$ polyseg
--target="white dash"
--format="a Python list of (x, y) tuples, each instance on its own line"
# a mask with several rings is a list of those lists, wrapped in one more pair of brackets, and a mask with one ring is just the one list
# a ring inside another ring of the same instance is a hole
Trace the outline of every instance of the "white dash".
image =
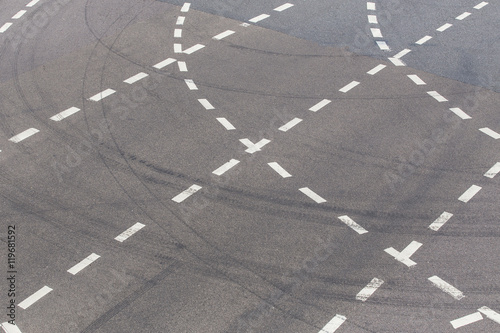
[(495, 139), (499, 139), (500, 138), (500, 134), (494, 131), (489, 128), (484, 128), (478, 129), (482, 132), (486, 134)]
[(186, 72), (188, 71), (186, 62), (184, 61), (178, 61), (178, 66), (180, 71), (182, 72)]
[(198, 99), (198, 100), (203, 107), (207, 110), (210, 110), (215, 109), (213, 105), (206, 99)]
[(374, 75), (376, 74), (380, 71), (386, 67), (386, 65), (380, 64), (378, 65), (369, 71), (366, 73), (370, 75)]
[(34, 128), (30, 128), (10, 138), (9, 141), (16, 143), (18, 143), (39, 132), (39, 130)]
[(198, 90), (198, 87), (197, 86), (192, 79), (185, 79), (185, 82), (189, 89), (192, 90)]
[(293, 176), (289, 173), (276, 162), (272, 162), (267, 164), (276, 172), (281, 176), (284, 178), (288, 178)]
[(438, 101), (439, 102), (444, 102), (449, 101), (437, 92), (435, 91), (428, 91), (427, 93), (432, 97)]
[(6, 332), (4, 333), (22, 333), (16, 324), (12, 324), (8, 322), (3, 322), (5, 323), (0, 324), (0, 328), (4, 328), (2, 329)]
[(393, 57), (389, 57), (388, 60), (389, 60), (396, 66), (406, 66), (406, 64), (401, 60), (397, 58)]
[(45, 286), (18, 304), (19, 308), (26, 309), (33, 304), (46, 295), (53, 290), (53, 289), (47, 286)]
[(478, 309), (478, 311), (485, 315), (488, 318), (494, 321), (499, 324), (500, 324), (500, 314), (489, 308), (485, 306), (482, 307)]
[(191, 4), (192, 3), (184, 3), (180, 11), (183, 12), (188, 12), (190, 8)]
[(399, 52), (395, 55), (394, 54), (394, 58), (400, 59), (401, 58), (407, 54), (411, 52), (411, 49), (403, 49), (403, 50)]
[(346, 93), (352, 89), (353, 88), (360, 84), (360, 82), (356, 81), (352, 81), (352, 82), (340, 89), (338, 90), (341, 92)]
[(322, 203), (326, 202), (326, 200), (311, 190), (307, 187), (303, 187), (305, 188), (300, 188), (299, 190), (313, 200), (318, 203)]
[(342, 216), (340, 216), (339, 219), (348, 226), (359, 234), (364, 234), (368, 232), (367, 230), (366, 230), (349, 217), (346, 215)]
[(234, 130), (236, 129), (226, 118), (222, 117), (218, 118), (216, 118), (226, 129), (227, 130)]
[(468, 12), (465, 12), (455, 18), (458, 20), (462, 20), (466, 18), (470, 15), (472, 14)]
[(8, 22), (9, 23), (6, 23), (0, 27), (0, 33), (3, 33), (12, 26), (12, 23)]
[(59, 113), (51, 117), (50, 119), (54, 121), (60, 121), (80, 111), (80, 109), (75, 107), (72, 107)]
[(245, 22), (244, 22), (240, 24), (240, 26), (245, 27), (245, 28), (250, 26), (250, 24)]
[(483, 8), (484, 6), (488, 5), (488, 2), (482, 2), (473, 7), (474, 9), (478, 9), (478, 10)]
[(294, 119), (290, 121), (284, 125), (279, 128), (279, 130), (285, 132), (292, 128), (298, 124), (303, 120), (299, 118), (294, 118)]
[(182, 50), (182, 44), (178, 43), (174, 43), (174, 53), (180, 53), (184, 52)]
[(154, 65), (153, 67), (158, 69), (162, 69), (164, 67), (177, 61), (177, 60), (172, 58), (168, 58)]
[(437, 276), (433, 276), (428, 278), (428, 280), (432, 282), (436, 287), (440, 289), (444, 292), (450, 295), (457, 300), (461, 300), (464, 296), (462, 292), (450, 284), (443, 280)]
[(378, 20), (376, 15), (368, 15), (368, 22), (372, 24), (378, 24)]
[(181, 38), (182, 36), (182, 29), (175, 29), (174, 32), (174, 38)]
[(191, 54), (195, 52), (204, 48), (206, 46), (201, 44), (197, 44), (183, 51), (183, 53), (187, 54)]
[(483, 317), (480, 312), (477, 312), (470, 314), (460, 318), (450, 321), (450, 322), (454, 329), (456, 329), (470, 324), (479, 321), (483, 319)]
[(274, 11), (281, 12), (294, 6), (294, 5), (290, 3), (286, 3), (274, 9)]
[(436, 30), (440, 32), (443, 32), (452, 26), (453, 25), (449, 23), (445, 23), (447, 24), (444, 24), (438, 28)]
[(310, 108), (309, 110), (313, 112), (317, 112), (318, 111), (330, 103), (331, 103), (331, 100), (325, 99), (324, 99)]
[(235, 33), (235, 31), (230, 30), (226, 30), (226, 31), (219, 34), (213, 37), (212, 38), (212, 39), (217, 40), (222, 40), (222, 39), (227, 37)]
[(254, 23), (256, 23), (269, 17), (271, 16), (267, 14), (262, 14), (260, 15), (255, 17), (249, 20), (249, 22)]
[(132, 84), (150, 75), (143, 72), (141, 72), (137, 74), (123, 81), (123, 82), (128, 84)]
[(399, 252), (393, 248), (388, 248), (384, 250), (384, 251), (392, 256), (397, 260), (409, 267), (416, 265), (416, 263), (409, 258), (423, 245), (421, 243), (414, 241), (412, 241), (403, 251)]
[(471, 119), (471, 117), (459, 108), (450, 108), (449, 110), (456, 114), (458, 116), (462, 119)]
[(376, 38), (382, 38), (383, 36), (380, 29), (378, 28), (371, 28), (370, 30), (372, 34), (373, 37)]
[(458, 199), (458, 200), (466, 203), (476, 195), (482, 188), (482, 187), (476, 185), (472, 185), (469, 189), (464, 192)]
[(376, 10), (376, 4), (373, 2), (367, 2), (367, 10)]
[(258, 142), (254, 144), (247, 138), (242, 139), (238, 140), (248, 148), (244, 151), (251, 154), (261, 150), (262, 146), (263, 147), (271, 141), (267, 139), (262, 139)]
[(116, 237), (115, 238), (116, 241), (122, 242), (124, 241), (143, 228), (145, 225), (141, 223), (137, 223), (135, 224), (126, 230)]
[(407, 75), (409, 79), (410, 78), (416, 85), (426, 85), (426, 83), (416, 75)]
[(176, 25), (183, 25), (185, 22), (185, 16), (180, 16), (177, 18)]
[(101, 100), (115, 93), (116, 91), (112, 89), (107, 89), (89, 98), (89, 100), (94, 101), (96, 102)]
[(27, 11), (25, 10), (21, 10), (13, 16), (12, 19), (18, 19), (22, 17)]
[(425, 36), (423, 37), (416, 42), (416, 44), (421, 45), (422, 45), (431, 39), (432, 39), (432, 36)]
[(27, 4), (26, 7), (32, 7), (40, 1), (41, 0), (33, 0)]
[(381, 50), (386, 51), (390, 51), (390, 49), (386, 42), (384, 41), (376, 41), (376, 43), (380, 49)]
[(82, 270), (91, 264), (99, 258), (100, 256), (94, 253), (93, 253), (87, 257), (77, 264), (75, 265), (66, 272), (68, 272), (73, 275), (75, 275)]
[(484, 174), (484, 176), (490, 178), (494, 178), (500, 171), (500, 162), (498, 162)]
[(231, 160), (218, 168), (212, 172), (214, 174), (220, 176), (238, 164), (240, 161), (235, 159), (231, 159)]
[(368, 284), (368, 285), (361, 290), (356, 296), (356, 300), (358, 300), (364, 302), (384, 283), (384, 281), (377, 278), (373, 278)]
[(337, 314), (334, 318), (323, 327), (318, 333), (333, 333), (345, 322), (347, 318), (345, 316)]
[(445, 211), (430, 225), (429, 226), (430, 229), (436, 231), (438, 231), (453, 215), (454, 214)]
[(175, 202), (180, 203), (201, 189), (202, 187), (195, 184), (194, 184), (186, 190), (182, 192), (173, 198), (171, 199)]

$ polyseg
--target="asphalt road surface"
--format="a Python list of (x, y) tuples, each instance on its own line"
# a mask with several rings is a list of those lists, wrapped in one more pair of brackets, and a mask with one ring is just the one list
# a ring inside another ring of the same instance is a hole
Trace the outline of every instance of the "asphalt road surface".
[(1, 326), (6, 333), (243, 332), (283, 333), (452, 332), (500, 332), (500, 205), (500, 115), (499, 3), (475, 1), (423, 1), (227, 0), (158, 1), (100, 0), (15, 0), (0, 2), (0, 151), (1, 272)]

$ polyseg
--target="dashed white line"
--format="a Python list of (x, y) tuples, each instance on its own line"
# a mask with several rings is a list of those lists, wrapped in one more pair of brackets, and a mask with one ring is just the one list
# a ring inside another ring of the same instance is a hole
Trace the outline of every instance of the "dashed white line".
[(202, 187), (198, 185), (195, 184), (190, 187), (173, 198), (172, 199), (173, 201), (177, 203), (181, 203), (182, 202), (201, 189)]
[(438, 101), (439, 102), (444, 102), (449, 101), (437, 92), (435, 91), (428, 91), (427, 93), (432, 97)]
[(414, 241), (412, 241), (403, 251), (399, 252), (393, 248), (388, 248), (384, 250), (384, 251), (392, 256), (397, 260), (409, 267), (416, 265), (416, 262), (415, 262), (409, 258), (423, 245), (421, 243)]
[(6, 23), (0, 27), (0, 33), (3, 33), (12, 26), (13, 23), (9, 22)]
[(26, 7), (32, 7), (40, 1), (41, 0), (33, 0), (27, 4)]
[(443, 280), (437, 276), (433, 276), (428, 278), (428, 280), (432, 282), (436, 287), (440, 289), (444, 292), (450, 295), (457, 300), (461, 300), (464, 296), (462, 292), (450, 284)]
[(500, 314), (489, 308), (485, 306), (482, 307), (478, 309), (478, 311), (485, 315), (488, 318), (494, 321), (499, 324), (500, 324)]
[(472, 8), (477, 9), (478, 9), (478, 10), (483, 8), (484, 6), (488, 5), (488, 2), (482, 2)]
[(500, 162), (497, 162), (494, 166), (489, 169), (484, 175), (486, 177), (490, 178), (494, 178), (500, 171)]
[(393, 58), (399, 59), (406, 55), (407, 54), (411, 52), (411, 49), (404, 49), (393, 56), (395, 57)]
[(479, 321), (483, 319), (483, 318), (480, 312), (477, 312), (470, 314), (460, 318), (450, 321), (450, 322), (454, 329), (456, 329), (470, 324)]
[(30, 128), (10, 138), (9, 141), (16, 143), (18, 143), (39, 132), (39, 130), (34, 128)]
[(210, 110), (215, 109), (213, 105), (206, 99), (198, 99), (199, 103), (207, 110)]
[(377, 278), (373, 278), (367, 285), (367, 286), (362, 289), (356, 296), (356, 300), (358, 300), (364, 302), (385, 282), (382, 280)]
[(206, 46), (201, 44), (197, 44), (183, 51), (183, 53), (187, 54), (191, 54), (195, 52), (204, 48)]
[(455, 18), (458, 20), (462, 20), (469, 16), (470, 15), (472, 14), (468, 12), (465, 12)]
[(357, 81), (352, 81), (352, 82), (343, 87), (344, 88), (339, 89), (340, 92), (346, 93), (361, 83)]
[(180, 11), (183, 12), (188, 12), (190, 8), (191, 4), (192, 3), (184, 3)]
[(422, 45), (431, 39), (432, 39), (432, 36), (425, 36), (423, 37), (416, 42), (416, 44), (421, 45)]
[(376, 74), (380, 71), (386, 67), (386, 65), (380, 64), (378, 65), (369, 71), (366, 73), (370, 75), (374, 75)]
[(386, 51), (390, 51), (390, 49), (386, 42), (384, 41), (376, 41), (377, 46), (381, 49), (380, 50)]
[(466, 120), (467, 119), (471, 119), (471, 117), (462, 110), (459, 108), (450, 108), (449, 110), (456, 114), (458, 116), (462, 119)]
[(344, 223), (359, 234), (363, 234), (368, 233), (368, 231), (362, 227), (349, 217), (346, 215), (343, 216), (337, 217)]
[(176, 25), (183, 25), (185, 21), (185, 16), (180, 16), (177, 18)]
[(318, 333), (333, 333), (345, 322), (347, 318), (345, 316), (337, 314), (334, 318), (323, 327)]
[(307, 187), (303, 187), (305, 188), (300, 188), (299, 191), (300, 191), (313, 200), (317, 203), (322, 203), (326, 202), (326, 200), (311, 190)]
[(295, 118), (293, 119), (279, 128), (279, 130), (285, 132), (292, 128), (298, 124), (303, 120), (299, 118)]
[(371, 33), (374, 38), (382, 38), (383, 36), (380, 29), (378, 28), (370, 28)]
[(149, 76), (149, 74), (142, 72), (141, 72), (137, 74), (123, 81), (123, 82), (128, 84), (132, 84), (144, 78)]
[(229, 36), (235, 33), (235, 31), (230, 30), (226, 30), (226, 31), (219, 34), (211, 38), (215, 40), (220, 40)]
[(389, 57), (388, 60), (389, 60), (396, 66), (406, 66), (406, 64), (401, 60), (397, 58), (393, 57)]
[(26, 309), (33, 304), (39, 300), (53, 290), (53, 289), (47, 286), (45, 286), (18, 304), (19, 308)]
[(458, 199), (458, 200), (466, 203), (476, 195), (482, 188), (482, 187), (476, 185), (472, 185), (469, 189), (464, 192)]
[(184, 52), (182, 50), (182, 44), (178, 43), (174, 43), (174, 53), (180, 53)]
[(216, 118), (226, 129), (227, 130), (234, 130), (236, 129), (226, 118), (222, 117), (218, 118)]
[(94, 101), (96, 102), (101, 100), (115, 93), (116, 91), (112, 89), (107, 89), (89, 98), (89, 100)]
[(218, 168), (212, 172), (214, 174), (220, 176), (235, 166), (240, 163), (240, 161), (235, 159), (231, 159), (231, 160)]
[(482, 132), (495, 139), (499, 139), (500, 138), (500, 134), (494, 131), (489, 128), (484, 128), (478, 129)]
[(281, 176), (284, 178), (288, 178), (293, 176), (289, 173), (276, 162), (272, 162), (267, 164), (276, 172)]
[(77, 264), (75, 265), (66, 272), (68, 272), (73, 275), (75, 275), (82, 270), (91, 264), (99, 258), (100, 258), (100, 256), (94, 253), (93, 253), (87, 257)]
[(177, 61), (177, 60), (172, 58), (168, 58), (158, 63), (153, 66), (154, 68), (161, 69), (166, 66), (171, 64)]
[(18, 19), (22, 17), (27, 11), (25, 10), (21, 10), (13, 16), (12, 19)]
[(175, 29), (174, 32), (174, 38), (181, 38), (182, 36), (182, 29)]
[(6, 333), (22, 333), (18, 327), (17, 326), (17, 325), (9, 323), (10, 322), (5, 322), (1, 324), (0, 323), (0, 328), (2, 328), (5, 332)]
[(248, 148), (244, 151), (251, 154), (261, 150), (261, 148), (262, 148), (271, 141), (267, 139), (262, 139), (258, 142), (254, 144), (254, 143), (249, 140), (250, 139), (246, 138), (238, 140)]
[(368, 22), (371, 24), (378, 24), (378, 20), (376, 15), (368, 15)]
[(254, 23), (256, 23), (269, 17), (271, 16), (267, 14), (262, 14), (260, 15), (255, 17), (249, 20), (249, 22)]
[(445, 211), (431, 224), (430, 224), (428, 228), (432, 229), (430, 230), (438, 231), (453, 215), (454, 214)]
[(290, 3), (286, 3), (278, 7), (274, 8), (274, 11), (281, 12), (294, 6), (294, 5)]
[(373, 2), (367, 2), (367, 10), (376, 10), (376, 4)]
[(189, 89), (192, 90), (198, 90), (198, 87), (197, 86), (192, 79), (185, 79), (185, 82)]
[(54, 121), (60, 121), (80, 111), (80, 109), (75, 107), (72, 107), (59, 113), (51, 117), (50, 119)]
[(407, 75), (409, 79), (410, 78), (416, 85), (426, 85), (426, 83), (417, 75), (413, 75), (413, 74), (411, 75)]
[(140, 230), (145, 227), (145, 225), (141, 223), (138, 222), (126, 230), (116, 237), (115, 238), (116, 241), (122, 242), (124, 241)]
[(325, 106), (332, 102), (330, 101), (332, 100), (324, 99), (323, 100), (313, 106), (309, 109), (309, 111), (316, 112), (323, 108)]
[(178, 61), (178, 66), (180, 71), (182, 72), (186, 72), (188, 71), (186, 62), (184, 61)]
[(452, 26), (453, 25), (449, 23), (445, 23), (447, 24), (444, 24), (438, 28), (436, 30), (440, 32), (443, 32)]

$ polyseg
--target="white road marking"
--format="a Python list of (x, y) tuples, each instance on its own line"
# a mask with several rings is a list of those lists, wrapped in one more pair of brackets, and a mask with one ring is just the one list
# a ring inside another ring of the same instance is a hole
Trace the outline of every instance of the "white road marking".
[(380, 64), (378, 65), (369, 71), (366, 73), (370, 75), (374, 75), (376, 74), (380, 71), (386, 67), (386, 65)]
[(9, 322), (5, 322), (0, 325), (0, 326), (5, 332), (6, 333), (22, 333), (20, 329), (14, 324), (10, 324)]
[(272, 162), (267, 164), (276, 172), (281, 176), (284, 178), (288, 178), (293, 176), (289, 173), (276, 162)]
[(202, 187), (195, 184), (194, 184), (186, 190), (182, 192), (173, 198), (171, 199), (175, 202), (180, 203), (182, 202), (201, 189)]
[(220, 176), (232, 168), (239, 163), (240, 163), (240, 161), (235, 159), (231, 159), (231, 160), (218, 168), (212, 172), (214, 174)]
[(33, 304), (39, 300), (53, 290), (53, 289), (47, 286), (45, 286), (18, 304), (19, 308), (26, 309)]
[(125, 83), (132, 84), (150, 75), (143, 72), (141, 72), (123, 81)]
[(367, 230), (362, 227), (349, 217), (346, 215), (343, 216), (337, 217), (344, 223), (359, 234), (364, 234), (368, 232)]
[(13, 23), (7, 22), (9, 23), (6, 23), (2, 26), (0, 28), (0, 33), (3, 33), (12, 26)]
[(175, 29), (174, 32), (174, 38), (181, 38), (182, 36), (182, 29)]
[(368, 22), (372, 24), (378, 24), (378, 20), (376, 15), (368, 15)]
[(100, 256), (94, 253), (93, 253), (87, 257), (77, 264), (75, 265), (66, 272), (68, 272), (73, 275), (75, 275), (82, 270), (91, 264), (99, 258), (100, 258)]
[(500, 171), (500, 162), (498, 162), (484, 174), (484, 176), (490, 178), (494, 178)]
[(500, 138), (500, 134), (494, 131), (489, 128), (484, 128), (478, 129), (482, 132), (486, 134), (495, 139), (499, 139)]
[(206, 99), (198, 99), (198, 100), (203, 107), (207, 110), (210, 110), (215, 109), (213, 105)]
[(483, 317), (480, 312), (477, 312), (470, 314), (460, 318), (450, 321), (450, 322), (454, 329), (456, 329), (467, 325), (481, 320), (483, 319)]
[(256, 23), (269, 17), (271, 16), (267, 14), (262, 14), (260, 15), (255, 17), (249, 20), (249, 22), (254, 23)]
[(449, 110), (456, 114), (458, 116), (462, 119), (471, 119), (471, 117), (459, 108), (450, 108)]
[(431, 39), (432, 39), (432, 36), (427, 36), (429, 35), (425, 36), (420, 39), (416, 42), (416, 44), (421, 45), (422, 45)]
[(80, 109), (75, 107), (72, 107), (59, 113), (51, 117), (50, 119), (54, 121), (60, 121), (80, 111)]
[(184, 61), (178, 61), (178, 66), (180, 71), (182, 72), (186, 72), (188, 71), (186, 62)]
[(451, 213), (449, 213), (445, 211), (431, 224), (430, 224), (428, 228), (432, 229), (431, 230), (437, 231), (454, 215)]
[(376, 10), (376, 4), (373, 2), (367, 2), (367, 10)]
[(485, 315), (488, 318), (494, 321), (499, 324), (500, 324), (500, 314), (489, 308), (485, 306), (482, 307), (478, 309), (478, 311)]
[(468, 12), (465, 12), (455, 18), (458, 20), (462, 20), (469, 16), (470, 15), (472, 14)]
[(177, 18), (176, 25), (183, 25), (185, 21), (185, 16), (180, 16)]
[(346, 93), (352, 89), (353, 88), (360, 84), (360, 82), (356, 81), (352, 81), (352, 82), (340, 89), (338, 90), (341, 92)]
[(393, 248), (388, 248), (384, 250), (384, 251), (392, 256), (397, 260), (401, 262), (409, 267), (416, 265), (416, 263), (409, 258), (423, 245), (421, 243), (414, 241), (412, 241), (403, 251), (399, 252)]
[(391, 57), (389, 57), (388, 60), (389, 60), (396, 66), (406, 66), (406, 64), (401, 60), (397, 58)]
[(390, 49), (386, 42), (384, 41), (376, 41), (377, 46), (381, 49), (380, 50), (386, 51), (390, 51)]
[(294, 118), (294, 119), (290, 121), (284, 125), (279, 128), (279, 130), (285, 132), (292, 128), (302, 121), (302, 119), (298, 118)]
[(198, 88), (192, 79), (185, 79), (185, 82), (189, 89), (192, 90), (198, 90)]
[(12, 19), (18, 19), (22, 17), (27, 11), (25, 10), (21, 10), (13, 16)]
[(145, 227), (145, 225), (141, 223), (137, 223), (135, 224), (126, 230), (116, 237), (115, 238), (116, 241), (122, 242), (124, 241), (140, 230)]
[(410, 78), (416, 85), (426, 85), (426, 83), (416, 75), (407, 75), (409, 79)]
[(345, 316), (337, 314), (334, 318), (323, 327), (318, 333), (333, 333), (345, 322), (347, 318)]
[(274, 9), (274, 11), (281, 12), (294, 6), (294, 5), (290, 3), (286, 3)]
[(230, 30), (226, 30), (226, 31), (219, 34), (211, 38), (215, 40), (220, 40), (231, 35), (235, 33), (235, 31)]
[(218, 118), (216, 118), (226, 129), (227, 130), (234, 130), (236, 129), (226, 118), (222, 117)]
[(245, 22), (244, 22), (240, 24), (240, 26), (245, 27), (245, 28), (250, 26), (250, 24)]
[(480, 9), (489, 4), (487, 3), (489, 2), (482, 2), (477, 5), (472, 8), (476, 9)]
[(378, 28), (371, 28), (370, 30), (372, 34), (373, 37), (376, 38), (383, 38), (383, 36), (380, 29)]
[(326, 200), (308, 188), (309, 187), (303, 187), (305, 188), (300, 188), (299, 190), (317, 203), (322, 203), (326, 202)]
[(39, 130), (34, 128), (30, 128), (10, 138), (9, 141), (16, 143), (18, 143), (39, 132)]
[(384, 281), (377, 278), (373, 278), (367, 285), (367, 286), (362, 289), (356, 296), (356, 300), (358, 300), (364, 302), (384, 283)]
[(452, 24), (448, 23), (445, 24), (438, 28), (436, 30), (440, 32), (443, 32), (452, 26)]
[(195, 52), (204, 48), (206, 46), (201, 44), (197, 44), (183, 51), (183, 53), (187, 54), (191, 54)]
[(33, 0), (27, 4), (26, 7), (32, 7), (40, 1), (41, 0)]
[(262, 139), (258, 142), (254, 144), (247, 138), (242, 139), (238, 140), (245, 145), (245, 146), (249, 148), (244, 151), (251, 154), (261, 150), (262, 146), (263, 147), (271, 141), (267, 139)]
[(319, 111), (320, 109), (327, 105), (331, 102), (331, 100), (325, 99), (320, 102), (316, 104), (309, 109), (310, 111), (315, 112)]
[(180, 53), (184, 52), (182, 50), (182, 44), (178, 43), (174, 43), (174, 53)]
[(482, 187), (476, 185), (472, 185), (469, 189), (464, 192), (458, 199), (459, 200), (466, 203), (479, 192), (482, 188)]
[(428, 278), (428, 280), (432, 282), (436, 287), (440, 289), (444, 292), (450, 295), (457, 300), (459, 300), (465, 297), (462, 292), (450, 284), (443, 280), (437, 276), (433, 276)]
[(438, 101), (439, 102), (444, 102), (449, 101), (437, 92), (435, 91), (428, 91), (427, 93), (432, 97)]
[(177, 60), (172, 58), (168, 58), (153, 66), (154, 68), (161, 69), (164, 67), (177, 61)]
[(406, 55), (407, 54), (411, 52), (411, 49), (403, 49), (403, 50), (399, 52), (395, 55), (394, 54), (394, 58), (399, 59)]
[(191, 4), (192, 3), (184, 3), (181, 9), (181, 12), (188, 12), (190, 8)]
[(116, 91), (112, 89), (107, 89), (89, 98), (89, 100), (94, 101), (96, 102), (101, 100), (115, 93)]

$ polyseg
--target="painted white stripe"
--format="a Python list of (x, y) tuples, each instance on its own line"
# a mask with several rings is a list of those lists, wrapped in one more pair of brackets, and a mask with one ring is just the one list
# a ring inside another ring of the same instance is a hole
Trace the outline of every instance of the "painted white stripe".
[(281, 12), (294, 6), (294, 5), (290, 3), (286, 3), (274, 9), (274, 11)]
[(454, 329), (456, 329), (470, 324), (479, 321), (483, 319), (483, 317), (480, 312), (477, 312), (470, 314), (460, 318), (454, 320), (450, 322)]
[(482, 307), (478, 309), (478, 310), (488, 318), (494, 321), (499, 324), (500, 324), (500, 314), (489, 308), (485, 306)]
[(352, 82), (340, 89), (338, 90), (341, 92), (346, 93), (352, 89), (353, 88), (360, 84), (360, 82), (356, 81), (352, 81)]
[(450, 295), (457, 300), (461, 300), (464, 296), (462, 292), (450, 284), (443, 280), (437, 276), (433, 276), (428, 278), (428, 280), (432, 282), (436, 287), (440, 289), (444, 292)]
[(116, 237), (115, 238), (116, 241), (122, 242), (124, 241), (140, 230), (145, 227), (145, 225), (141, 223), (137, 223), (135, 224), (126, 230)]
[(168, 58), (160, 62), (153, 66), (154, 68), (161, 69), (164, 67), (177, 61), (177, 60), (172, 58)]
[(438, 93), (439, 92), (433, 91), (428, 91), (427, 93), (439, 102), (444, 102), (448, 101), (448, 100)]
[(376, 10), (376, 4), (373, 2), (367, 2), (367, 10)]
[(471, 117), (459, 108), (450, 108), (449, 110), (456, 114), (458, 116), (462, 119), (471, 119)]
[(469, 16), (470, 15), (472, 14), (468, 12), (465, 12), (455, 18), (458, 20), (462, 20)]
[(272, 162), (267, 164), (276, 172), (281, 176), (284, 178), (288, 178), (293, 176), (289, 173), (276, 162)]
[(33, 304), (39, 300), (53, 290), (53, 289), (47, 286), (45, 286), (30, 296), (20, 303), (19, 302), (18, 306), (23, 309), (26, 309)]
[(298, 124), (303, 120), (299, 118), (294, 118), (294, 119), (290, 121), (284, 125), (279, 128), (279, 130), (285, 132), (292, 128)]
[(220, 176), (241, 162), (240, 161), (235, 159), (231, 159), (231, 160), (218, 168), (212, 172), (214, 174)]
[(191, 54), (195, 52), (204, 48), (206, 46), (201, 44), (197, 44), (183, 51), (183, 53), (187, 54)]
[(206, 99), (198, 99), (198, 100), (203, 107), (207, 110), (210, 110), (215, 109), (213, 105)]
[(482, 187), (476, 185), (472, 185), (469, 189), (464, 192), (458, 199), (459, 200), (466, 203), (476, 195), (482, 188)]
[(380, 29), (378, 28), (371, 28), (370, 30), (372, 34), (373, 37), (376, 38), (383, 38), (383, 36)]
[(12, 26), (13, 23), (7, 22), (9, 23), (6, 23), (2, 26), (0, 28), (0, 33), (3, 33)]
[(300, 188), (299, 191), (300, 191), (316, 202), (318, 203), (322, 203), (326, 202), (326, 200), (311, 190), (307, 187), (303, 187), (305, 188)]
[(249, 20), (249, 22), (254, 23), (256, 23), (269, 17), (271, 15), (266, 14), (262, 14), (260, 15), (255, 17)]
[(416, 262), (412, 261), (410, 258), (422, 245), (421, 243), (414, 241), (412, 241), (403, 251), (399, 252), (393, 248), (388, 248), (384, 250), (384, 251), (392, 256), (397, 260), (409, 267), (416, 265)]
[(438, 28), (436, 30), (440, 32), (442, 32), (446, 30), (452, 26), (453, 25), (449, 23), (445, 23), (447, 24), (444, 24)]
[(100, 258), (100, 256), (94, 253), (93, 253), (87, 257), (77, 264), (75, 265), (66, 272), (68, 272), (73, 275), (75, 275), (82, 270), (91, 264), (99, 258)]
[(182, 50), (182, 44), (178, 43), (174, 43), (174, 53), (180, 53), (184, 52)]
[(313, 112), (317, 112), (318, 111), (330, 103), (331, 103), (331, 100), (325, 99), (311, 107), (309, 110)]
[(192, 79), (185, 79), (185, 82), (189, 89), (192, 90), (198, 90), (198, 87), (197, 86)]
[(494, 131), (489, 128), (484, 128), (478, 129), (482, 132), (486, 134), (495, 139), (499, 139), (500, 138), (500, 134)]
[(9, 141), (16, 143), (18, 143), (39, 132), (39, 130), (34, 128), (30, 128), (10, 138)]
[(148, 76), (149, 76), (149, 74), (142, 72), (139, 73), (123, 81), (125, 83), (132, 84)]
[(318, 333), (333, 333), (345, 322), (347, 318), (345, 316), (337, 314), (334, 318), (323, 327)]
[(376, 41), (377, 46), (381, 49), (380, 50), (386, 51), (390, 51), (390, 49), (386, 42), (384, 41)]
[(22, 17), (27, 11), (25, 10), (21, 10), (13, 16), (12, 19), (18, 19)]
[(406, 64), (401, 60), (397, 58), (391, 57), (389, 57), (388, 60), (389, 60), (396, 66), (406, 66)]
[(180, 16), (177, 18), (176, 25), (184, 25), (185, 21), (185, 16)]
[(438, 231), (453, 215), (454, 214), (445, 211), (431, 224), (429, 226), (430, 229), (436, 231)]
[(173, 198), (171, 199), (175, 202), (180, 203), (182, 202), (201, 189), (202, 187), (195, 184), (194, 184), (186, 190), (182, 192)]
[(411, 49), (403, 49), (403, 50), (399, 52), (395, 55), (394, 54), (394, 58), (399, 59), (406, 55), (407, 54), (411, 52)]
[(116, 91), (112, 89), (107, 89), (89, 98), (89, 100), (94, 101), (99, 101), (115, 93)]
[(386, 67), (386, 65), (380, 64), (378, 65), (369, 71), (366, 73), (370, 75), (374, 75), (376, 74), (380, 71)]
[(431, 39), (432, 39), (432, 36), (427, 36), (429, 35), (425, 36), (420, 39), (416, 42), (416, 44), (421, 45), (425, 43)]
[(20, 329), (14, 324), (10, 324), (9, 322), (5, 322), (0, 325), (0, 326), (5, 332), (6, 333), (22, 333)]
[(192, 3), (184, 3), (180, 11), (183, 12), (188, 12), (190, 8), (191, 4)]
[(344, 223), (359, 234), (364, 234), (368, 232), (367, 230), (362, 227), (349, 217), (346, 215), (343, 216), (337, 217)]
[(51, 117), (50, 119), (54, 121), (60, 121), (80, 111), (80, 109), (75, 107), (72, 107), (59, 113)]
[(219, 34), (211, 38), (215, 40), (220, 40), (231, 35), (235, 33), (235, 31), (230, 30), (226, 30), (226, 31)]
[(178, 66), (180, 71), (182, 72), (186, 72), (188, 71), (186, 62), (184, 61), (178, 61)]
[(26, 7), (32, 7), (40, 1), (41, 0), (33, 0), (27, 4)]
[(384, 283), (384, 281), (377, 278), (373, 278), (367, 285), (367, 286), (362, 289), (356, 296), (356, 300), (358, 300), (364, 302)]
[(485, 6), (488, 5), (488, 2), (482, 2), (477, 5), (472, 8), (476, 9), (481, 9)]
[(416, 85), (426, 85), (426, 83), (421, 79), (420, 79), (418, 75), (407, 75), (409, 79), (410, 78)]
[(263, 147), (271, 141), (267, 139), (262, 139), (258, 142), (254, 144), (247, 138), (242, 139), (238, 140), (245, 145), (245, 146), (249, 148), (245, 150), (245, 152), (253, 154), (254, 153), (261, 150), (262, 146)]
[(490, 178), (494, 178), (500, 171), (500, 162), (498, 162), (484, 174), (484, 176)]
[(174, 38), (181, 38), (182, 36), (182, 29), (175, 29), (174, 32)]
[(236, 129), (226, 118), (222, 117), (218, 118), (216, 118), (226, 129), (227, 130), (234, 130)]
[(244, 22), (240, 24), (240, 26), (244, 27), (248, 27), (251, 25), (248, 23)]
[(376, 15), (368, 15), (368, 22), (372, 24), (378, 24), (378, 20)]

